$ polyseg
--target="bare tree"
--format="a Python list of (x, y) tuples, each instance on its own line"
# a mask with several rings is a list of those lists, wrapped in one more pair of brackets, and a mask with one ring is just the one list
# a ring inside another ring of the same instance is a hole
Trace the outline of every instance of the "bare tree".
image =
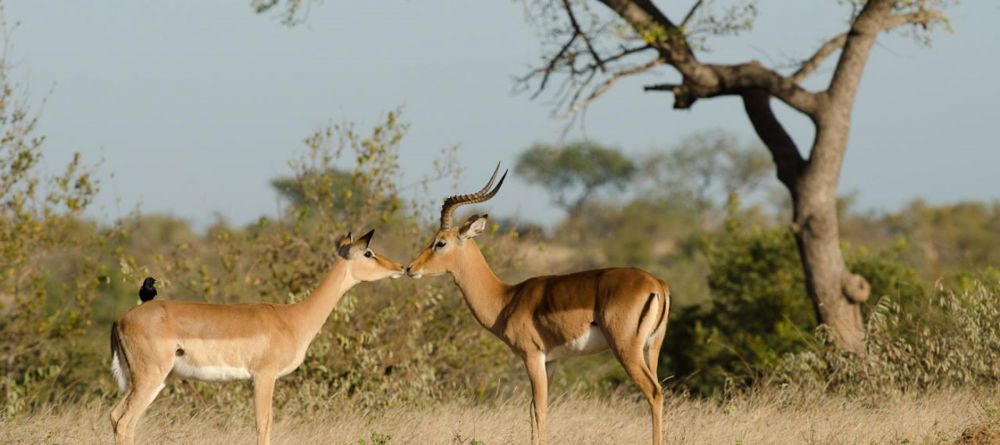
[[(848, 137), (854, 100), (872, 46), (879, 33), (906, 25), (919, 26), (912, 34), (921, 39), (929, 26), (946, 21), (934, 0), (854, 0), (849, 29), (823, 43), (811, 56), (796, 64), (795, 70), (785, 75), (754, 60), (736, 64), (703, 63), (696, 55), (705, 35), (735, 34), (749, 27), (756, 10), (751, 2), (720, 11), (698, 14), (706, 2), (697, 0), (681, 22), (673, 21), (652, 0), (608, 0), (580, 1), (561, 0), (532, 3), (542, 21), (555, 29), (547, 35), (564, 39), (539, 67), (520, 80), (536, 89), (536, 95), (549, 87), (554, 74), (563, 79), (555, 93), (569, 114), (581, 110), (621, 79), (667, 65), (681, 74), (681, 83), (648, 85), (644, 90), (672, 92), (675, 109), (690, 109), (699, 99), (738, 95), (755, 130), (772, 155), (779, 181), (789, 190), (793, 205), (792, 227), (807, 281), (807, 287), (819, 321), (829, 326), (844, 349), (862, 351), (864, 334), (859, 304), (867, 299), (871, 289), (866, 279), (847, 269), (839, 244), (836, 191)], [(811, 119), (816, 137), (806, 158), (772, 111), (770, 102), (774, 97)], [(840, 52), (830, 82), (823, 91), (808, 91), (801, 84), (821, 66), (826, 59)], [(592, 3), (600, 3), (611, 12), (591, 10)]]

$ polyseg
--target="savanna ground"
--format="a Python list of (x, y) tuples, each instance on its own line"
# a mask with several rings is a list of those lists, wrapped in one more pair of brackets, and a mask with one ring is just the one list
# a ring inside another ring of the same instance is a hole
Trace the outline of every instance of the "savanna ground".
[[(666, 398), (665, 444), (985, 444), (1000, 443), (999, 394), (964, 390), (932, 391), (917, 395), (902, 395), (872, 403), (821, 394), (806, 394), (766, 390), (714, 401), (677, 396)], [(322, 411), (277, 412), (274, 434), (275, 444), (497, 444), (526, 443), (530, 437), (526, 398), (503, 397), (492, 403), (447, 402), (418, 407), (401, 407), (368, 412), (355, 405), (337, 403)], [(607, 397), (555, 396), (550, 416), (553, 444), (638, 444), (648, 442), (649, 426), (645, 404), (627, 395)], [(139, 428), (143, 443), (195, 445), (253, 443), (255, 436), (249, 400), (242, 416), (232, 408), (204, 406), (193, 412), (168, 398), (156, 402)], [(102, 444), (111, 442), (107, 404), (93, 401), (47, 408), (4, 424), (0, 442), (13, 444)]]

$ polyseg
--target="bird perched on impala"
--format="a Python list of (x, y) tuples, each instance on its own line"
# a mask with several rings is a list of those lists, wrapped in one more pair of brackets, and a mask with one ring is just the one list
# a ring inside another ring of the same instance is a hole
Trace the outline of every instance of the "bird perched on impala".
[(140, 300), (144, 303), (153, 300), (157, 294), (157, 291), (155, 287), (156, 281), (153, 277), (146, 277), (143, 282), (140, 288), (138, 293)]

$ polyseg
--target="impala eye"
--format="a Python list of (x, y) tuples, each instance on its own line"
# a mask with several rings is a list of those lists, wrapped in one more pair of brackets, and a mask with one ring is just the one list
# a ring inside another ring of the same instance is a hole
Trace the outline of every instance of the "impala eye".
[(374, 256), (373, 252), (369, 250), (364, 253), (364, 256), (368, 258), (372, 258)]
[(437, 241), (435, 245), (436, 248), (442, 248), (447, 244), (443, 241)]

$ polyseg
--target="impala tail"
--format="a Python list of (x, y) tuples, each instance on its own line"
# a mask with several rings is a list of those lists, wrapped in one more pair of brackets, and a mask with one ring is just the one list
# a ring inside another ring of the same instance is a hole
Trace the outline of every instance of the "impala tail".
[(130, 376), (130, 372), (127, 358), (122, 345), (118, 327), (118, 322), (113, 322), (111, 329), (110, 341), (111, 349), (111, 371), (122, 393), (127, 392)]

